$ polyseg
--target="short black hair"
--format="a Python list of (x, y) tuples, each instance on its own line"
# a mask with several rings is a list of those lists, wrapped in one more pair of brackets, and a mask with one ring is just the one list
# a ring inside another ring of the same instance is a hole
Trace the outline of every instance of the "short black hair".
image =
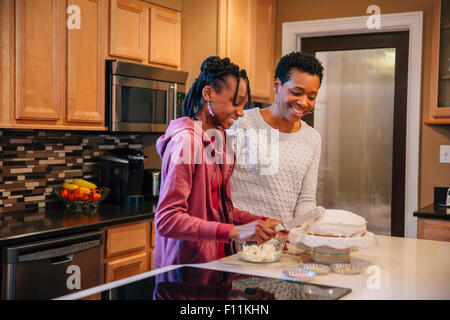
[(317, 75), (320, 80), (320, 85), (322, 82), (324, 68), (317, 58), (311, 55), (305, 53), (299, 52), (293, 52), (286, 55), (281, 58), (276, 68), (275, 74), (275, 78), (278, 78), (282, 84), (290, 80), (290, 71), (294, 68), (311, 75)]
[(251, 101), (251, 98), (249, 80), (246, 72), (244, 69), (240, 70), (239, 66), (231, 62), (229, 58), (221, 58), (217, 56), (210, 56), (204, 60), (201, 66), (201, 70), (200, 75), (196, 78), (183, 102), (182, 109), (182, 116), (187, 116), (192, 119), (196, 119), (196, 115), (198, 111), (204, 104), (202, 92), (204, 87), (208, 85), (212, 86), (217, 92), (220, 92), (220, 83), (225, 81), (225, 78), (229, 75), (234, 76), (237, 80), (237, 85), (233, 101), (233, 105), (236, 105), (236, 101), (239, 85), (241, 78), (246, 82), (248, 95), (248, 105)]

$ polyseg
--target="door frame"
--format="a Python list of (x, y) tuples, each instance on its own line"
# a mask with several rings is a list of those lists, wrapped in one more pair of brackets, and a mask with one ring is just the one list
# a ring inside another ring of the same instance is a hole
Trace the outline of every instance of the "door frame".
[(314, 20), (282, 23), (282, 56), (294, 51), (301, 51), (301, 38), (310, 37), (372, 33), (403, 31), (409, 31), (409, 48), (407, 101), (405, 179), (405, 237), (417, 238), (417, 220), (412, 213), (417, 210), (418, 205), (419, 177), (419, 153), (421, 106), (421, 87), (422, 53), (423, 11), (387, 14), (380, 15), (380, 29), (369, 29), (366, 24), (371, 15), (352, 17)]

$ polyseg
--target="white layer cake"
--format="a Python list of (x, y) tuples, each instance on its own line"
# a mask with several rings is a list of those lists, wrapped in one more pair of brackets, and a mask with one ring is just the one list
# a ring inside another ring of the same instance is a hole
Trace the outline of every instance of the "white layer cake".
[(349, 211), (334, 209), (327, 209), (323, 215), (305, 223), (300, 227), (307, 233), (328, 236), (346, 236), (344, 237), (359, 236), (365, 234), (367, 221), (364, 218)]

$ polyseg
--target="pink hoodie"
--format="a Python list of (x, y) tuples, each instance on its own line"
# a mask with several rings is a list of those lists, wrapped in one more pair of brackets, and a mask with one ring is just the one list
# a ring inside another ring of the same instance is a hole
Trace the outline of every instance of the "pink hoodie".
[[(228, 242), (228, 236), (233, 224), (244, 224), (262, 218), (234, 208), (231, 199), (230, 177), (234, 169), (235, 156), (232, 148), (226, 148), (224, 140), (223, 148), (215, 148), (209, 137), (201, 128), (201, 122), (182, 117), (178, 119), (171, 121), (165, 134), (158, 139), (156, 146), (158, 152), (162, 159), (161, 186), (159, 200), (155, 215), (155, 223), (156, 231), (154, 259), (155, 268), (176, 264), (201, 263), (217, 259), (219, 242)], [(221, 205), (218, 210), (214, 209), (211, 197), (211, 189), (213, 184), (218, 178), (217, 170), (221, 167), (214, 161), (210, 161), (210, 157), (205, 157), (206, 153), (223, 159), (222, 163), (223, 186), (226, 191), (223, 196), (224, 214), (220, 213)], [(227, 133), (220, 127), (214, 132), (218, 133), (217, 138), (222, 139)]]

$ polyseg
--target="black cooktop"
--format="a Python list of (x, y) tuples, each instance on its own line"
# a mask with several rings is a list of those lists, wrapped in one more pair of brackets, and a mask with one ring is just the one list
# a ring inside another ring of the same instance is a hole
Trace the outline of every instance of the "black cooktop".
[(291, 282), (272, 278), (261, 277), (192, 267), (182, 267), (138, 281), (120, 286), (116, 288), (101, 292), (102, 300), (336, 300), (352, 291), (348, 288), (335, 287), (306, 283)]

